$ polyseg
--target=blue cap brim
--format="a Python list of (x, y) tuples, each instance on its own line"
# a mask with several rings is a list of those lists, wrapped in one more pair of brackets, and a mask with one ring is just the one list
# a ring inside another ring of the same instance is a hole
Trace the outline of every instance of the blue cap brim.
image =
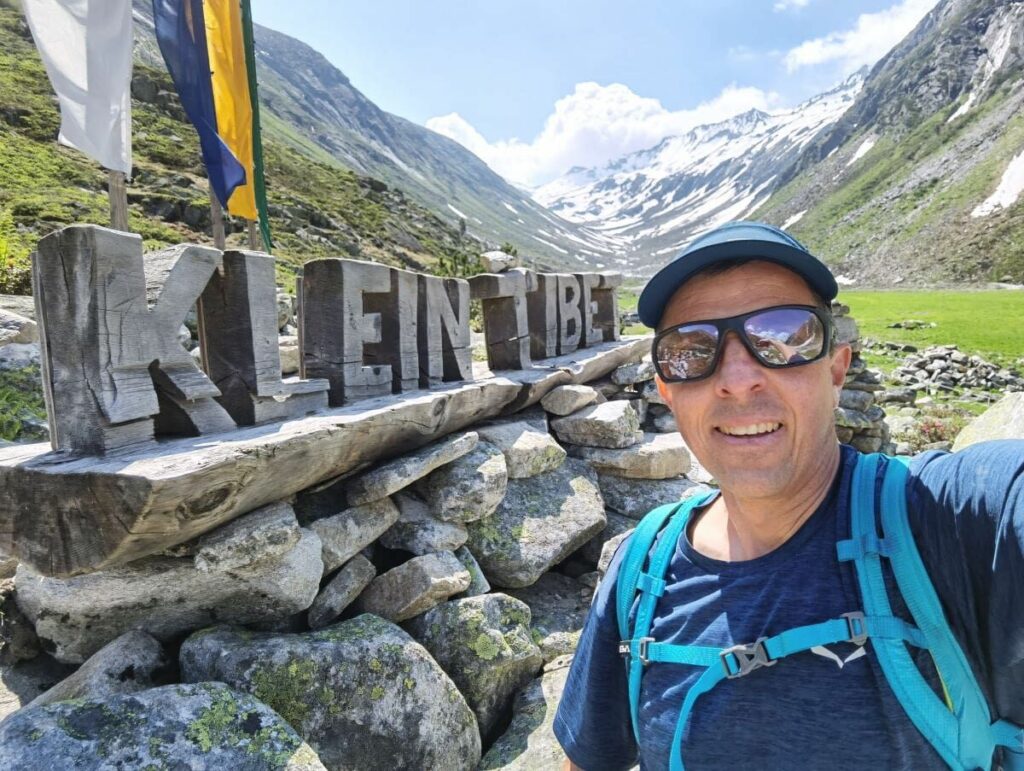
[(642, 324), (655, 329), (660, 322), (666, 305), (678, 288), (697, 273), (714, 264), (726, 260), (746, 258), (776, 263), (793, 271), (806, 280), (812, 289), (828, 302), (834, 299), (838, 292), (838, 285), (827, 266), (809, 253), (785, 244), (761, 240), (737, 240), (713, 244), (686, 254), (672, 261), (652, 277), (643, 290), (638, 301), (638, 314)]

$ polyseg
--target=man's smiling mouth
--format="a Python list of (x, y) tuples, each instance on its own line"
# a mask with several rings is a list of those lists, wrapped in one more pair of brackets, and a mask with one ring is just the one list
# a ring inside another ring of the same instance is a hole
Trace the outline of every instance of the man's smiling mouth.
[(782, 424), (778, 422), (762, 422), (745, 425), (728, 427), (724, 426), (716, 426), (716, 430), (724, 434), (732, 436), (756, 436), (769, 434), (773, 433), (782, 427)]

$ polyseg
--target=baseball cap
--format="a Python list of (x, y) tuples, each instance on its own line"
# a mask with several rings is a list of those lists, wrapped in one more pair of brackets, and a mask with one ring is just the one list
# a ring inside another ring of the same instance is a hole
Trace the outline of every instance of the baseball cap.
[(638, 314), (643, 324), (656, 328), (668, 302), (678, 288), (697, 273), (715, 263), (740, 258), (763, 260), (779, 264), (795, 272), (807, 281), (811, 288), (827, 301), (833, 300), (838, 291), (837, 283), (827, 266), (815, 257), (798, 241), (780, 228), (763, 223), (747, 221), (736, 221), (719, 226), (696, 238), (674, 259), (655, 274), (642, 291), (638, 304)]

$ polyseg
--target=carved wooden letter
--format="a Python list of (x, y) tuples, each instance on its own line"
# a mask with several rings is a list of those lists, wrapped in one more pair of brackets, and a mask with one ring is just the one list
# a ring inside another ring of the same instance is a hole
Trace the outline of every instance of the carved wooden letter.
[(472, 299), (481, 300), (488, 364), (492, 371), (529, 369), (532, 365), (530, 354), (530, 335), (527, 310), (527, 292), (537, 289), (537, 274), (517, 268), (501, 274), (482, 274), (469, 278)]
[(581, 347), (591, 346), (602, 341), (603, 336), (600, 330), (595, 329), (594, 322), (596, 311), (596, 304), (592, 295), (593, 290), (600, 287), (600, 275), (593, 273), (580, 273), (575, 275), (580, 287), (579, 309), (581, 317), (582, 328), (579, 343)]
[(425, 388), (437, 383), (472, 379), (469, 318), (470, 310), (470, 284), (464, 279), (442, 278), (419, 274), (418, 279), (418, 330), (420, 374), (420, 386)]
[(558, 322), (558, 285), (557, 274), (535, 274), (537, 288), (527, 293), (527, 303), (528, 317), (531, 340), (530, 352), (533, 359), (553, 358), (558, 352), (559, 327)]
[(178, 246), (143, 257), (141, 237), (95, 226), (75, 224), (42, 238), (33, 261), (33, 279), (42, 348), (43, 376), (54, 448), (100, 454), (130, 444), (151, 440), (154, 434), (153, 415), (158, 430), (197, 434), (231, 430), (236, 424), (213, 399), (221, 394), (178, 341), (177, 334), (186, 316), (222, 259), (219, 250), (196, 246)]
[(364, 293), (389, 293), (391, 288), (391, 269), (381, 264), (337, 258), (310, 261), (304, 265), (302, 283), (302, 377), (324, 377), (330, 382), (330, 405), (337, 406), (349, 401), (392, 392), (392, 373), (390, 365), (380, 362), (386, 358), (378, 353), (370, 355), (376, 362), (364, 366), (364, 347), (378, 344), (393, 345), (395, 341), (384, 341), (382, 314), (378, 312), (364, 313)]
[(385, 365), (390, 367), (392, 378), (390, 389), (394, 394), (419, 389), (418, 314), (418, 279), (416, 273), (389, 267), (390, 290), (386, 293), (368, 293), (363, 296), (364, 310), (369, 314), (379, 314), (381, 321), (381, 339), (376, 343), (366, 345), (364, 349), (364, 362), (370, 365)]
[(617, 289), (622, 283), (623, 277), (621, 273), (611, 272), (604, 272), (599, 274), (600, 280), (600, 286), (592, 289), (592, 296), (595, 307), (594, 324), (595, 330), (599, 332), (604, 342), (620, 340), (618, 307), (617, 302)]
[(217, 400), (241, 426), (298, 416), (326, 407), (329, 384), (326, 380), (282, 379), (278, 335), (274, 259), (269, 255), (247, 251), (229, 251), (223, 255), (223, 272), (215, 272), (201, 297), (199, 305), (199, 324), (204, 367), (223, 395)]
[(575, 276), (568, 274), (557, 274), (558, 292), (559, 344), (559, 354), (568, 354), (578, 349), (580, 343), (582, 327), (582, 315), (580, 311), (580, 285)]

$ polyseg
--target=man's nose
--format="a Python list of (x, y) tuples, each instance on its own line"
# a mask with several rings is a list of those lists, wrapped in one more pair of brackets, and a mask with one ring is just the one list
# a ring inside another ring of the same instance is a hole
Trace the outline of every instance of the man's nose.
[(760, 390), (764, 384), (765, 369), (745, 347), (737, 335), (731, 331), (726, 334), (720, 360), (715, 375), (715, 384), (716, 392), (723, 396), (741, 396)]

